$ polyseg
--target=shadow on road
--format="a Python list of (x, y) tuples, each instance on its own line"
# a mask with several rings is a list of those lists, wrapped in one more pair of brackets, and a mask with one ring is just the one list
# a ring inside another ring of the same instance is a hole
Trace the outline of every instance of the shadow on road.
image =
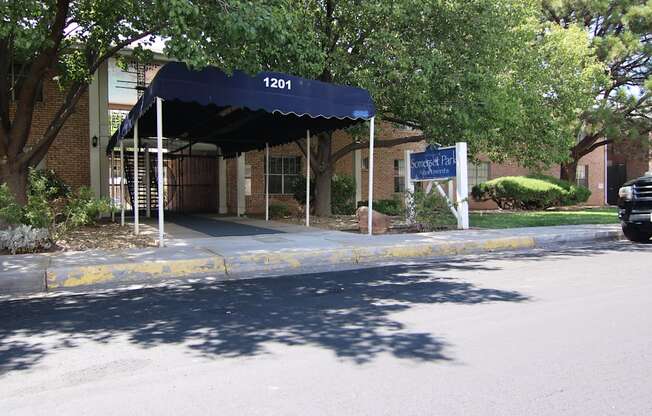
[(429, 361), (451, 359), (444, 354), (445, 342), (429, 333), (410, 332), (392, 314), (406, 310), (418, 304), (451, 303), (472, 304), (500, 301), (509, 302), (524, 302), (528, 297), (516, 292), (483, 288), (446, 276), (446, 270), (494, 270), (477, 263), (459, 259), (451, 262), (386, 267), (369, 269), (233, 282), (193, 285), (9, 301), (0, 303), (0, 374), (13, 370), (26, 370), (51, 352), (71, 348), (87, 340), (110, 344), (117, 337), (146, 348), (164, 344), (184, 344), (189, 350), (206, 356), (219, 357), (251, 356), (266, 353), (264, 343), (273, 342), (289, 345), (311, 345), (333, 351), (338, 357), (358, 363), (368, 362), (381, 353), (389, 353), (404, 359)]

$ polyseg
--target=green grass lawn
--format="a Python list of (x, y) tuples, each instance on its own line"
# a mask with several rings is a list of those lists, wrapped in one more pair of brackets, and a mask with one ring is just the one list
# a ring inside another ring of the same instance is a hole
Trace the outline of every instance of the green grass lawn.
[(590, 224), (614, 224), (619, 223), (616, 208), (597, 208), (572, 211), (528, 211), (485, 213), (470, 213), (470, 223), (471, 227), (489, 229), (565, 225)]

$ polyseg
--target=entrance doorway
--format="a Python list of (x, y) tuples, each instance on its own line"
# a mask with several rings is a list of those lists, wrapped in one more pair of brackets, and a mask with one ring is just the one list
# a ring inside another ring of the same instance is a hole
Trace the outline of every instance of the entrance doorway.
[(618, 202), (618, 192), (620, 188), (627, 180), (627, 173), (626, 164), (620, 163), (608, 166), (607, 171), (607, 203), (610, 205), (616, 205)]

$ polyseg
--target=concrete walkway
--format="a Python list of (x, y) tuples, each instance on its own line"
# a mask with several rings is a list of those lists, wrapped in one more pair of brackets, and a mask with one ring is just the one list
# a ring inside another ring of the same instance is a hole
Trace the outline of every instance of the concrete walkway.
[[(173, 238), (168, 241), (168, 246), (161, 249), (135, 249), (120, 251), (101, 251), (71, 252), (35, 255), (3, 256), (0, 272), (0, 297), (9, 295), (94, 288), (103, 288), (199, 277), (221, 280), (243, 279), (271, 274), (290, 274), (309, 271), (319, 271), (342, 266), (352, 267), (396, 261), (463, 254), (545, 247), (567, 244), (621, 239), (620, 227), (616, 225), (593, 225), (542, 227), (496, 230), (476, 230), (370, 236), (260, 221), (267, 227), (285, 228), (287, 232), (272, 234), (210, 238), (194, 235), (190, 238)], [(255, 220), (247, 220), (248, 225), (255, 226)]]

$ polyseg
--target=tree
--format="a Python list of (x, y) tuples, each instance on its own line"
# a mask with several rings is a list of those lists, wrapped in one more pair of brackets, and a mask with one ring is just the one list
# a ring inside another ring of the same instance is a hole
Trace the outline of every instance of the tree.
[[(134, 51), (138, 57), (147, 58), (146, 48), (157, 36), (167, 39), (165, 52), (196, 67), (216, 62), (227, 71), (236, 67), (253, 72), (264, 68), (291, 69), (307, 72), (321, 57), (309, 55), (316, 49), (302, 37), (293, 37), (301, 23), (295, 20), (288, 2), (269, 0), (250, 2), (242, 0), (159, 0), (155, 1), (135, 0), (14, 0), (0, 3), (0, 180), (7, 184), (19, 202), (24, 203), (28, 168), (35, 166), (44, 158), (65, 123), (86, 91), (94, 73), (102, 64), (121, 50), (137, 41), (142, 42)], [(34, 140), (29, 140), (39, 89), (47, 79), (54, 78), (65, 93), (65, 98), (42, 135)], [(290, 42), (294, 48), (285, 47)]]
[(542, 6), (544, 19), (563, 30), (576, 30), (580, 28), (590, 37), (590, 45), (599, 62), (603, 64), (606, 80), (592, 101), (577, 117), (577, 138), (570, 146), (569, 162), (562, 165), (561, 176), (574, 182), (578, 160), (598, 148), (615, 142), (648, 140), (652, 125), (652, 107), (650, 74), (652, 70), (652, 3), (646, 0), (544, 0)]
[[(468, 1), (406, 0), (387, 2), (361, 2), (353, 0), (313, 0), (305, 11), (306, 19), (313, 22), (314, 32), (324, 57), (319, 77), (323, 81), (355, 85), (369, 89), (376, 104), (378, 117), (384, 121), (412, 128), (419, 133), (376, 142), (376, 148), (426, 140), (446, 145), (467, 140), (472, 155), (485, 154), (495, 161), (514, 160), (525, 166), (542, 167), (565, 159), (577, 110), (588, 105), (592, 85), (596, 82), (597, 67), (591, 57), (586, 37), (582, 45), (582, 33), (547, 30), (538, 20), (539, 2), (518, 0), (472, 0)], [(309, 152), (316, 178), (316, 214), (330, 215), (330, 180), (336, 162), (350, 152), (369, 147), (365, 129), (352, 130), (353, 142), (334, 152), (330, 134), (320, 134), (317, 146)], [(574, 66), (579, 62), (583, 65), (579, 73)]]

